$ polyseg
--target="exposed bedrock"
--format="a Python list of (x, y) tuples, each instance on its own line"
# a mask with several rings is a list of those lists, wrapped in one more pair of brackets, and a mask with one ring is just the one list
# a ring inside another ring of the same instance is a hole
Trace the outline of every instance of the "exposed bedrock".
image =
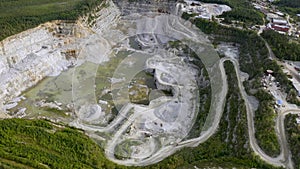
[[(8, 102), (19, 95), (25, 90), (35, 85), (46, 76), (55, 76), (75, 63), (78, 51), (78, 45), (75, 44), (77, 37), (84, 35), (79, 32), (78, 24), (65, 21), (52, 21), (54, 22), (49, 22), (6, 39), (1, 42), (0, 51), (0, 105), (6, 104)], [(0, 110), (5, 111), (5, 106), (0, 106)]]
[(152, 12), (167, 13), (174, 13), (176, 6), (176, 4), (177, 0), (121, 0), (123, 1), (117, 0), (113, 0), (113, 1), (120, 9), (122, 13), (122, 15), (128, 15), (134, 13)]

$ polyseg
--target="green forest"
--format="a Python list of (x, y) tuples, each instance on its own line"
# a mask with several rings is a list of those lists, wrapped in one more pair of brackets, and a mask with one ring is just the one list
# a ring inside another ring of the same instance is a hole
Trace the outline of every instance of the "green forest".
[[(235, 28), (231, 28), (222, 26), (215, 22), (212, 22), (200, 19), (191, 20), (194, 24), (206, 34), (210, 35), (212, 41), (216, 46), (220, 43), (228, 43), (228, 42), (236, 44), (239, 48), (240, 52), (239, 59), (241, 71), (248, 73), (250, 77), (248, 81), (244, 82), (244, 85), (246, 89), (248, 94), (256, 97), (259, 101), (264, 103), (259, 105), (258, 109), (255, 113), (255, 118), (256, 137), (259, 138), (258, 144), (260, 145), (262, 149), (270, 155), (278, 155), (280, 150), (275, 131), (274, 127), (275, 123), (273, 114), (274, 110), (273, 111), (274, 100), (269, 98), (269, 95), (261, 90), (262, 86), (260, 82), (263, 75), (266, 70), (270, 69), (274, 70), (274, 75), (281, 85), (286, 91), (293, 91), (295, 90), (291, 84), (287, 77), (282, 71), (279, 65), (272, 61), (268, 59), (268, 51), (262, 38), (257, 35), (255, 31), (242, 30)], [(186, 19), (189, 19), (189, 15), (185, 14), (182, 16)], [(250, 92), (255, 91), (257, 92)]]
[[(230, 28), (222, 26), (215, 22), (211, 22), (200, 19), (194, 19), (196, 20), (191, 20), (195, 25), (205, 33), (210, 35), (212, 42), (216, 45), (223, 42), (230, 42), (239, 45), (240, 55), (239, 59), (241, 70), (247, 73), (250, 75), (249, 80), (244, 83), (247, 93), (256, 97), (261, 103), (255, 113), (255, 124), (256, 132), (255, 134), (258, 139), (258, 143), (263, 150), (268, 154), (272, 156), (278, 155), (280, 151), (279, 145), (274, 128), (275, 123), (274, 108), (273, 110), (274, 100), (269, 94), (262, 90), (260, 80), (266, 70), (270, 69), (274, 71), (274, 75), (281, 86), (288, 94), (288, 102), (299, 105), (299, 102), (296, 98), (296, 91), (291, 82), (276, 62), (268, 59), (268, 51), (262, 38), (258, 36), (255, 32), (246, 30), (241, 30), (234, 28)], [(300, 52), (300, 45), (295, 43), (286, 43), (289, 42), (289, 38), (273, 31), (265, 31), (262, 36), (270, 45), (276, 56), (282, 59), (299, 60)], [(189, 19), (190, 15), (184, 13), (182, 18)], [(250, 92), (254, 89), (257, 93)]]
[[(260, 160), (246, 149), (243, 148), (244, 142), (247, 137), (246, 130), (245, 115), (243, 115), (243, 121), (236, 122), (239, 127), (237, 131), (242, 133), (240, 136), (244, 138), (241, 142), (235, 143), (224, 143), (225, 136), (221, 130), (206, 142), (195, 148), (186, 148), (162, 161), (157, 164), (145, 167), (129, 167), (117, 165), (107, 160), (104, 154), (104, 150), (87, 136), (82, 131), (59, 124), (55, 124), (44, 120), (36, 120), (14, 119), (0, 120), (0, 168), (7, 169), (45, 169), (49, 168), (60, 169), (80, 168), (89, 169), (126, 169), (133, 168), (140, 169), (144, 168), (151, 169), (162, 169), (189, 168), (195, 165), (200, 167), (211, 166), (246, 168), (256, 167), (259, 168), (271, 169), (275, 167), (267, 165)], [(227, 123), (224, 115), (220, 125), (224, 127)], [(233, 110), (226, 113), (237, 113)], [(231, 129), (233, 132), (234, 125)], [(236, 116), (232, 114), (232, 117)], [(234, 148), (231, 147), (233, 144)]]
[(290, 148), (292, 155), (292, 159), (295, 165), (295, 168), (299, 169), (300, 167), (300, 160), (299, 162), (300, 156), (300, 127), (296, 122), (296, 117), (297, 119), (298, 115), (292, 115), (290, 114), (286, 116), (285, 121), (285, 126), (287, 135), (287, 139), (290, 146)]
[(35, 27), (42, 23), (53, 20), (76, 20), (79, 16), (84, 14), (93, 9), (100, 4), (103, 0), (0, 0), (0, 41), (7, 37), (21, 32), (30, 28)]
[(40, 169), (55, 168), (59, 169), (82, 168), (87, 169), (100, 168), (98, 169), (107, 168), (123, 168), (116, 165), (106, 159), (102, 149), (81, 131), (76, 129), (57, 124), (53, 124), (47, 121), (41, 120), (8, 119), (6, 120), (0, 120), (0, 168), (7, 169), (26, 169), (31, 168)]
[(289, 37), (280, 34), (276, 32), (271, 30), (266, 30), (268, 31), (264, 31), (261, 36), (268, 42), (277, 58), (286, 60), (299, 61), (300, 61), (300, 44), (293, 42), (289, 42)]
[(289, 7), (294, 8), (300, 8), (300, 4), (299, 0), (278, 0), (273, 3), (279, 6)]
[(289, 14), (293, 19), (299, 22), (300, 21), (300, 17), (299, 17), (295, 15), (300, 14), (300, 1), (298, 0), (278, 0), (273, 3), (273, 4), (277, 6), (280, 10), (285, 12)]
[(263, 23), (263, 14), (253, 8), (251, 3), (247, 0), (199, 0), (199, 1), (207, 3), (211, 3), (224, 4), (230, 6), (232, 9), (232, 11), (227, 12), (220, 16), (220, 17), (225, 19), (224, 22), (229, 23), (233, 22), (231, 21), (236, 21), (243, 22), (245, 26), (256, 25), (262, 25)]

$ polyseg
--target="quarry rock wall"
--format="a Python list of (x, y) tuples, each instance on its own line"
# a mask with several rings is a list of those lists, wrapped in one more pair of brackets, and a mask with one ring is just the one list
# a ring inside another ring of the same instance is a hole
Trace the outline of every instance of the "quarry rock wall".
[[(90, 14), (81, 18), (77, 22), (63, 21), (56, 21), (48, 22), (37, 27), (7, 38), (0, 42), (0, 112), (6, 112), (7, 106), (12, 104), (12, 100), (17, 97), (23, 92), (36, 84), (47, 76), (56, 76), (69, 67), (75, 65), (77, 59), (86, 57), (81, 51), (85, 51), (86, 43), (93, 43), (95, 35), (105, 40), (107, 32), (114, 23), (116, 23), (120, 15), (125, 15), (138, 12), (149, 12), (172, 13), (176, 7), (176, 0), (161, 1), (159, 0), (149, 0), (145, 1), (139, 0), (135, 1), (129, 0), (120, 1), (115, 0), (105, 2), (104, 7), (101, 7)], [(106, 49), (110, 44), (101, 45)]]
[[(28, 30), (16, 35), (10, 37), (2, 41), (0, 47), (0, 110), (5, 111), (2, 105), (7, 103), (12, 99), (18, 96), (25, 90), (36, 84), (46, 76), (57, 75), (62, 71), (73, 65), (76, 54), (76, 46), (72, 45), (76, 40), (75, 31), (77, 31), (76, 24), (64, 21), (52, 21), (54, 22), (49, 22), (32, 29)], [(69, 52), (74, 50), (75, 52)]]
[(177, 0), (121, 0), (123, 1), (117, 0), (113, 0), (114, 3), (120, 8), (122, 15), (126, 15), (134, 13), (151, 12), (156, 12), (165, 13), (174, 14), (176, 10), (176, 4)]

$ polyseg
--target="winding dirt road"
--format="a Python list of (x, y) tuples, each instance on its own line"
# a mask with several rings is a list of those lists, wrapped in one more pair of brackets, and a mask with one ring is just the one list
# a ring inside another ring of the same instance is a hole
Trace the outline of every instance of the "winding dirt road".
[[(242, 96), (245, 101), (247, 112), (248, 130), (250, 145), (254, 152), (259, 156), (266, 162), (275, 166), (280, 166), (292, 169), (294, 168), (293, 165), (285, 134), (284, 123), (284, 119), (287, 114), (292, 113), (300, 112), (300, 110), (296, 109), (291, 109), (285, 110), (279, 114), (276, 123), (276, 128), (278, 132), (279, 140), (281, 147), (281, 152), (279, 156), (274, 158), (269, 156), (258, 146), (257, 141), (255, 137), (254, 116), (254, 112), (252, 106), (248, 100), (248, 96), (245, 91), (240, 78), (240, 71), (238, 62), (236, 60), (229, 58), (222, 58), (219, 63), (219, 67), (221, 71), (222, 75), (223, 83), (223, 89), (221, 95), (224, 101), (227, 94), (228, 89), (227, 78), (224, 66), (224, 61), (230, 61), (233, 63), (238, 79), (238, 85)], [(213, 125), (206, 131), (201, 133), (200, 137), (181, 142), (176, 145), (172, 145), (162, 148), (150, 157), (142, 160), (136, 161), (132, 159), (128, 160), (121, 160), (115, 159), (112, 148), (116, 142), (110, 143), (106, 152), (110, 159), (115, 162), (124, 165), (135, 165), (144, 166), (156, 163), (160, 161), (166, 157), (185, 147), (194, 147), (208, 140), (217, 130), (222, 115), (223, 109), (219, 109), (216, 115), (215, 114)], [(130, 122), (124, 126), (128, 126)], [(119, 136), (122, 133), (118, 133)]]
[[(238, 81), (239, 90), (245, 102), (247, 113), (247, 121), (250, 146), (259, 157), (266, 162), (275, 166), (280, 166), (293, 169), (293, 165), (287, 141), (285, 136), (284, 121), (285, 116), (291, 112), (299, 112), (299, 110), (287, 110), (279, 114), (276, 123), (276, 130), (278, 134), (279, 141), (281, 148), (280, 156), (273, 158), (267, 155), (258, 145), (255, 137), (254, 114), (254, 109), (250, 103), (248, 97), (241, 80), (241, 73), (238, 61), (231, 58), (224, 58), (216, 60), (209, 60), (209, 56), (203, 56), (202, 60), (208, 70), (211, 79), (217, 78), (219, 80), (211, 83), (212, 89), (216, 91), (212, 95), (212, 106), (210, 109), (211, 121), (207, 123), (207, 128), (199, 134), (199, 137), (192, 139), (175, 143), (177, 144), (168, 145), (159, 149), (147, 158), (142, 159), (136, 158), (120, 160), (115, 157), (114, 150), (118, 143), (120, 138), (124, 132), (132, 123), (139, 114), (129, 114), (125, 113), (131, 108), (130, 104), (120, 111), (120, 115), (108, 126), (104, 128), (84, 125), (81, 125), (77, 120), (76, 125), (86, 130), (99, 131), (110, 131), (118, 125), (118, 129), (112, 136), (113, 139), (108, 142), (105, 148), (105, 152), (108, 158), (114, 162), (123, 165), (145, 166), (156, 163), (175, 153), (177, 151), (185, 147), (194, 147), (208, 140), (217, 131), (224, 109), (228, 87), (227, 78), (224, 66), (224, 61), (231, 61), (234, 65)], [(192, 49), (197, 52), (199, 49), (199, 44), (203, 44), (203, 41), (199, 40), (197, 34), (189, 29), (181, 22), (177, 19), (172, 20), (166, 19), (165, 22), (162, 21), (163, 17), (153, 19), (156, 21), (150, 22), (153, 27), (148, 30), (143, 30), (137, 33), (162, 34), (172, 37), (174, 33), (182, 35), (178, 39), (182, 40), (185, 38), (191, 41), (195, 41), (194, 45), (187, 42)], [(267, 46), (270, 54), (270, 58), (274, 59), (275, 57), (268, 45)], [(169, 29), (169, 32), (159, 32), (165, 29)], [(217, 75), (212, 75), (216, 72), (220, 73)], [(160, 29), (161, 25), (164, 29)]]
[[(249, 137), (250, 145), (254, 152), (258, 155), (265, 161), (275, 166), (280, 166), (285, 167), (288, 160), (284, 157), (286, 157), (286, 151), (282, 148), (281, 148), (281, 152), (279, 156), (275, 158), (273, 158), (269, 156), (258, 146), (257, 141), (255, 137), (254, 115), (254, 110), (248, 99), (248, 96), (241, 81), (240, 76), (241, 78), (240, 74), (239, 63), (235, 60), (230, 58), (226, 58), (222, 60), (224, 61), (223, 62), (227, 60), (231, 61), (233, 64), (234, 65), (237, 76), (239, 89), (245, 103), (247, 112), (248, 131)], [(281, 147), (285, 147), (284, 146), (284, 145), (281, 141)], [(279, 140), (283, 140), (281, 137)]]

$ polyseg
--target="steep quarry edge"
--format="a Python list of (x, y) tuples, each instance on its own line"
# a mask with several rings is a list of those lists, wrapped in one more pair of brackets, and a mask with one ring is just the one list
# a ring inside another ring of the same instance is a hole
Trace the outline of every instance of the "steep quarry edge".
[[(78, 64), (77, 60), (78, 60), (79, 55), (83, 60), (85, 56), (80, 55), (82, 49), (85, 45), (90, 37), (96, 34), (100, 34), (102, 29), (107, 29), (119, 13), (117, 12), (108, 12), (112, 10), (117, 11), (116, 7), (110, 2), (104, 1), (102, 4), (85, 16), (81, 17), (76, 21), (70, 21), (56, 20), (42, 24), (37, 27), (9, 37), (0, 42), (0, 118), (9, 118), (8, 110), (16, 106), (17, 102), (21, 100), (19, 96), (26, 90), (34, 86), (43, 79), (48, 76), (58, 76), (63, 71)], [(96, 25), (106, 25), (99, 29)]]

